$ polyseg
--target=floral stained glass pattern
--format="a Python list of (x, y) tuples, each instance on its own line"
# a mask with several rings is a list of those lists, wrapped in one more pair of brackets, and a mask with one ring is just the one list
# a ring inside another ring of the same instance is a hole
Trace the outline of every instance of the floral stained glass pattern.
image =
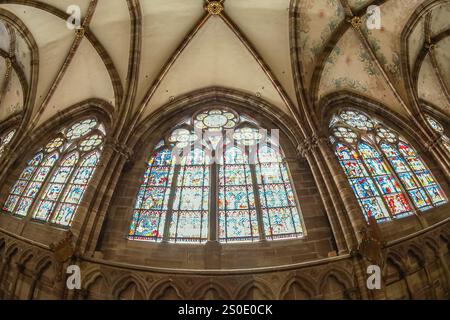
[(99, 159), (104, 139), (105, 129), (96, 119), (92, 118), (77, 122), (68, 128), (63, 130), (43, 148), (37, 152), (33, 159), (29, 162), (11, 191), (3, 207), (3, 211), (17, 216), (24, 217), (30, 214), (33, 220), (44, 223), (48, 222), (63, 227), (70, 227), (72, 220)]
[[(338, 159), (366, 216), (375, 216), (379, 222), (389, 220), (390, 216), (400, 218), (411, 215), (417, 210), (423, 211), (447, 202), (443, 191), (418, 155), (416, 151), (394, 132), (359, 112), (346, 110), (333, 116), (330, 125), (332, 136), (330, 140), (335, 146)], [(356, 132), (342, 125), (351, 126)]]

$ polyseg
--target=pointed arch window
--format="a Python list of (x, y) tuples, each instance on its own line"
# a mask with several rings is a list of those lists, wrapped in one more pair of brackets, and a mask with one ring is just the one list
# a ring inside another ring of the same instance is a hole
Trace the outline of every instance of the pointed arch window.
[(16, 129), (12, 129), (12, 130), (7, 131), (3, 134), (0, 137), (0, 158), (3, 156), (6, 150), (6, 149), (11, 142), (14, 137), (16, 133)]
[(44, 147), (37, 152), (34, 157), (30, 160), (12, 189), (3, 207), (4, 212), (20, 217), (31, 216), (32, 220), (40, 222), (53, 224), (62, 227), (69, 227), (73, 221), (74, 215), (98, 163), (105, 138), (105, 128), (96, 118), (89, 118), (78, 122), (64, 129)]
[(334, 146), (335, 152), (366, 217), (374, 217), (380, 222), (412, 215), (418, 211), (423, 211), (448, 202), (443, 191), (427, 167), (412, 146), (399, 135), (376, 120), (356, 111), (350, 110), (344, 110), (334, 115), (330, 123), (331, 136), (330, 140)]
[(128, 239), (137, 240), (183, 242), (195, 242), (200, 243), (209, 240), (225, 242), (268, 240), (301, 237), (305, 234), (295, 193), (288, 173), (288, 169), (280, 147), (272, 136), (252, 122), (230, 110), (219, 108), (198, 113), (188, 122), (171, 132), (169, 136), (156, 146), (148, 162), (141, 187), (138, 193)]
[(450, 155), (450, 139), (448, 135), (448, 130), (444, 129), (444, 126), (437, 120), (431, 116), (426, 114), (426, 118), (428, 123), (433, 130), (441, 136), (441, 139), (442, 143)]

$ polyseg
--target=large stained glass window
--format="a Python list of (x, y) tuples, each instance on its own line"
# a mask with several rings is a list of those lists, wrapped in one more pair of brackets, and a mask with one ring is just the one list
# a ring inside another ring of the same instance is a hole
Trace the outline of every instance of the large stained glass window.
[[(148, 162), (143, 182), (138, 193), (128, 239), (137, 240), (201, 243), (207, 240), (225, 242), (269, 240), (301, 237), (305, 234), (295, 193), (288, 174), (288, 169), (275, 135), (259, 129), (255, 124), (241, 117), (233, 111), (222, 109), (213, 109), (196, 114), (189, 122), (183, 124), (156, 146)], [(146, 205), (148, 199), (156, 199), (156, 205)]]
[(439, 121), (427, 114), (426, 118), (428, 122), (428, 123), (433, 130), (441, 136), (441, 140), (443, 145), (450, 154), (450, 139), (448, 135), (448, 127), (446, 130), (444, 127)]
[(335, 145), (335, 152), (363, 211), (366, 217), (375, 217), (379, 222), (392, 220), (412, 215), (418, 211), (424, 211), (447, 202), (443, 191), (414, 149), (400, 136), (377, 121), (359, 112), (350, 110), (344, 110), (333, 116), (330, 124), (331, 136), (330, 141)]
[(73, 221), (74, 215), (98, 163), (105, 136), (105, 129), (96, 119), (92, 118), (78, 122), (63, 130), (43, 148), (38, 151), (34, 157), (30, 160), (12, 189), (3, 207), (4, 212), (20, 217), (31, 215), (32, 220), (57, 225), (63, 227), (69, 227)]
[(7, 131), (7, 132), (0, 136), (0, 159), (3, 155), (8, 145), (9, 145), (13, 138), (16, 133), (16, 129), (14, 129)]

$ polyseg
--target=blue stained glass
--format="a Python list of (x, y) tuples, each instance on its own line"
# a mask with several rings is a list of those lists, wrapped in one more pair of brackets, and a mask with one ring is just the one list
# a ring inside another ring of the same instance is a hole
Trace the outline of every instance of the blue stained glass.
[(144, 181), (144, 185), (146, 183), (151, 186), (163, 186), (167, 184), (165, 183), (168, 183), (170, 167), (154, 167), (150, 170), (151, 172), (152, 173), (148, 174), (148, 178)]
[(446, 202), (446, 200), (441, 189), (436, 185), (434, 185), (425, 188), (427, 192), (431, 197), (433, 204), (439, 204), (445, 202)]
[(152, 158), (150, 159), (149, 163), (150, 167), (151, 165), (158, 166), (170, 166), (172, 163), (172, 151), (168, 149), (165, 149), (161, 151), (154, 154)]
[(4, 211), (5, 210), (10, 213), (13, 213), (15, 207), (19, 199), (19, 197), (14, 195), (10, 195), (5, 203), (4, 207)]
[(426, 170), (426, 169), (423, 164), (419, 159), (415, 158), (407, 158), (407, 161), (411, 168), (415, 171), (417, 171)]
[(399, 177), (404, 184), (407, 190), (410, 190), (419, 187), (415, 181), (411, 173), (402, 173), (397, 175), (399, 176)]
[(39, 153), (35, 155), (33, 159), (28, 162), (28, 165), (31, 166), (38, 166), (43, 159), (43, 154), (41, 153)]
[(424, 171), (426, 172), (418, 173), (416, 174), (419, 180), (423, 186), (428, 186), (433, 185), (435, 184), (435, 180), (434, 180), (429, 171)]
[(230, 187), (226, 188), (225, 195), (223, 189), (219, 194), (219, 208), (222, 210), (244, 210), (256, 207), (255, 206), (253, 192), (247, 190), (247, 187), (243, 186), (244, 187), (239, 186)]
[(85, 187), (83, 186), (78, 185), (75, 185), (71, 186), (65, 198), (65, 202), (74, 204), (78, 204), (81, 200), (82, 196), (83, 196)]
[(390, 161), (392, 165), (395, 169), (397, 173), (410, 172), (410, 170), (402, 158), (398, 157), (396, 158), (390, 158)]
[(38, 209), (33, 217), (35, 219), (39, 220), (46, 221), (47, 219), (51, 214), (55, 203), (51, 201), (42, 201), (40, 204)]
[(342, 144), (337, 144), (336, 149), (336, 155), (338, 156), (339, 160), (354, 160), (358, 159), (358, 156), (354, 150)]
[(130, 235), (132, 236), (146, 238), (151, 238), (162, 239), (162, 235), (160, 232), (160, 228), (164, 225), (165, 219), (165, 215), (158, 211), (135, 211), (133, 227), (134, 231)]
[(33, 177), (32, 176), (36, 169), (36, 167), (30, 166), (26, 168), (25, 168), (21, 175), (19, 179), (28, 180), (29, 180)]
[(267, 208), (272, 208), (287, 207), (291, 205), (288, 195), (285, 190), (285, 186), (281, 185), (267, 185), (264, 189), (260, 188), (261, 199), (261, 203), (262, 207)]
[(143, 202), (142, 207), (142, 209), (151, 210), (159, 210), (163, 209), (163, 206), (166, 207), (166, 204), (164, 203), (165, 197), (167, 190), (166, 188), (150, 187), (148, 187), (146, 191), (146, 195)]
[(73, 182), (73, 183), (78, 184), (88, 184), (90, 178), (94, 170), (94, 168), (88, 167), (81, 167), (78, 171)]
[(349, 178), (363, 177), (367, 176), (367, 173), (361, 163), (357, 160), (348, 160), (346, 161), (341, 161), (341, 164), (344, 169), (345, 172)]
[(24, 191), (26, 187), (28, 182), (27, 181), (19, 180), (18, 180), (13, 188), (11, 192), (11, 194), (17, 195), (21, 195), (23, 191)]
[(32, 201), (32, 199), (28, 198), (22, 198), (16, 210), (16, 214), (20, 216), (26, 216), (30, 207), (31, 207)]
[(37, 182), (32, 182), (28, 187), (26, 193), (25, 191), (25, 196), (29, 197), (34, 198), (39, 191), (41, 186), (41, 183)]
[(362, 199), (360, 201), (361, 206), (365, 212), (367, 217), (375, 217), (376, 220), (382, 221), (388, 219), (389, 219), (389, 215), (386, 210), (384, 204), (381, 199), (382, 198), (377, 197), (376, 198), (372, 198)]
[(49, 186), (46, 195), (46, 199), (50, 200), (55, 201), (57, 200), (62, 190), (63, 186), (64, 185), (58, 184), (52, 184), (50, 185)]
[(178, 185), (198, 187), (209, 184), (209, 170), (201, 166), (193, 166), (191, 167), (184, 167), (181, 172), (179, 176)]
[(418, 208), (423, 208), (425, 207), (430, 208), (430, 207), (432, 204), (429, 198), (422, 189), (415, 189), (417, 190), (413, 190), (409, 191), (410, 196), (414, 203)]
[(380, 154), (372, 147), (366, 144), (362, 143), (359, 146), (359, 150), (363, 158), (369, 159), (370, 158), (380, 158)]
[(40, 182), (44, 182), (47, 176), (51, 169), (50, 167), (43, 167), (39, 169), (36, 176), (34, 180)]
[(60, 167), (55, 174), (52, 179), (52, 182), (61, 183), (65, 183), (67, 180), (73, 169), (72, 167)]
[(59, 212), (56, 218), (51, 222), (64, 226), (69, 226), (71, 223), (76, 209), (76, 205), (68, 204), (62, 204), (60, 208), (59, 207)]
[(58, 160), (59, 156), (57, 153), (55, 153), (46, 158), (46, 160), (44, 162), (44, 166), (52, 167), (56, 162)]
[(398, 192), (402, 192), (398, 184), (393, 178), (392, 176), (381, 176), (383, 177), (378, 177), (374, 178), (376, 182), (380, 188), (383, 194), (389, 194)]
[(284, 182), (283, 177), (280, 171), (280, 165), (277, 163), (272, 163), (268, 164), (261, 164), (258, 168), (258, 173), (262, 176), (264, 185), (265, 184), (281, 184)]
[(371, 175), (383, 175), (391, 173), (389, 171), (381, 159), (366, 159), (365, 162), (367, 165)]
[[(251, 211), (251, 213), (248, 211), (226, 211), (226, 233), (224, 228), (220, 228), (221, 231), (219, 235), (221, 239), (229, 239), (236, 238), (233, 240), (247, 240), (251, 239), (258, 234), (258, 230), (253, 227), (257, 225), (256, 216), (256, 211)], [(224, 217), (225, 213), (223, 211), (219, 214)], [(225, 222), (223, 219), (220, 223), (222, 226)]]
[(351, 179), (351, 184), (355, 193), (360, 197), (358, 198), (364, 198), (376, 196), (378, 195), (378, 193), (375, 186), (373, 182), (370, 178), (360, 178), (358, 179)]
[(221, 166), (219, 175), (222, 177), (221, 181), (221, 185), (230, 185), (228, 186), (237, 185), (246, 185), (247, 181), (251, 181), (250, 170), (249, 166), (235, 165), (231, 166), (227, 165), (226, 168), (222, 167)]
[(301, 231), (296, 229), (290, 208), (282, 208), (278, 209), (267, 209), (263, 210), (263, 220), (266, 231), (267, 236), (272, 237), (282, 237), (282, 235), (291, 234), (295, 234)]
[(381, 144), (381, 146), (380, 146), (382, 150), (388, 158), (389, 157), (396, 157), (400, 156), (397, 150), (396, 150), (391, 146), (387, 144)]

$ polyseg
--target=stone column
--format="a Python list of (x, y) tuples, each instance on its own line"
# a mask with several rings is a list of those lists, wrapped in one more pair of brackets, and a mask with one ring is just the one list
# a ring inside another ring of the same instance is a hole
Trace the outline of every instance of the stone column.
[(332, 178), (339, 194), (342, 200), (353, 230), (354, 234), (359, 244), (362, 238), (361, 232), (367, 224), (363, 216), (363, 214), (352, 189), (349, 184), (347, 177), (342, 169), (339, 165), (336, 158), (327, 142), (329, 140), (325, 138), (316, 138), (315, 140), (328, 168), (331, 173)]
[(354, 239), (346, 237), (350, 234), (344, 232), (342, 222), (338, 215), (340, 211), (338, 202), (334, 198), (333, 193), (327, 188), (328, 186), (325, 180), (325, 173), (321, 171), (318, 165), (318, 161), (315, 160), (316, 150), (311, 151), (308, 145), (299, 146), (299, 152), (300, 156), (304, 157), (309, 165), (317, 187), (319, 191), (333, 233), (337, 248), (339, 254), (349, 253), (351, 247), (355, 245)]

